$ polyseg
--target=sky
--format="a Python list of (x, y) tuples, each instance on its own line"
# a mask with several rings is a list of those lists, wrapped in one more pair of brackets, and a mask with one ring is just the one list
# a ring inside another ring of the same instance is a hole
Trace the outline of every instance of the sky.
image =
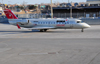
[[(28, 4), (37, 4), (46, 3), (50, 3), (51, 1), (51, 0), (1, 0), (0, 1), (1, 4), (2, 2), (3, 1), (4, 4), (23, 4), (21, 3), (26, 2)], [(64, 2), (68, 2), (68, 0), (52, 0), (52, 2), (54, 3), (57, 2), (63, 3)], [(69, 0), (70, 3), (71, 1), (74, 2), (86, 2), (86, 0)]]

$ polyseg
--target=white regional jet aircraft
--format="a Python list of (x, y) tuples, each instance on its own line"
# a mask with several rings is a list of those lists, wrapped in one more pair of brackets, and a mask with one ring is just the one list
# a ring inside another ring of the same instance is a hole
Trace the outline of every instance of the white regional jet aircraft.
[(81, 20), (75, 19), (65, 19), (61, 18), (57, 19), (58, 18), (54, 19), (19, 19), (13, 14), (11, 10), (7, 9), (5, 9), (4, 12), (9, 21), (9, 23), (18, 27), (18, 29), (21, 29), (22, 26), (23, 28), (31, 30), (36, 29), (40, 30), (40, 32), (45, 32), (49, 29), (82, 29), (81, 32), (83, 32), (85, 28), (89, 28), (90, 27), (87, 23), (83, 23)]

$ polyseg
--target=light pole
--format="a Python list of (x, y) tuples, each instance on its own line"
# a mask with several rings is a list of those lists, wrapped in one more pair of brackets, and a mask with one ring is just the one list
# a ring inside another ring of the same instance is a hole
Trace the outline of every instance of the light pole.
[(3, 0), (2, 0), (2, 4), (3, 4)]
[(70, 18), (72, 18), (72, 6), (70, 6)]
[(68, 2), (69, 4), (69, 0), (68, 0)]
[(52, 0), (51, 1), (51, 17), (53, 20), (53, 13), (52, 4)]
[[(72, 17), (72, 0), (70, 4), (71, 4), (69, 7), (70, 9), (70, 18), (72, 18)], [(69, 1), (70, 0), (68, 0), (68, 1)]]
[(2, 1), (2, 9), (4, 9), (3, 0)]

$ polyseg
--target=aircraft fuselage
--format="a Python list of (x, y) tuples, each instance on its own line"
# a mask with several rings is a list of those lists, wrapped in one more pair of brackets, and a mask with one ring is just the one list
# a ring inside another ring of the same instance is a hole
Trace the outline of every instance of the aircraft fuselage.
[(55, 27), (55, 29), (80, 29), (89, 28), (90, 26), (89, 25), (85, 23), (80, 20), (76, 19), (9, 19), (9, 23), (13, 25), (19, 24), (20, 27), (28, 28), (41, 27)]

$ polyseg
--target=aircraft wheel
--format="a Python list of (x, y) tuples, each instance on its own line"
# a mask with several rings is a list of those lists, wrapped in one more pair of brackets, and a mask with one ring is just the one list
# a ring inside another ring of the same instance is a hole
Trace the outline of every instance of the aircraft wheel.
[(46, 29), (41, 29), (40, 32), (46, 32), (48, 30)]
[(40, 32), (44, 32), (43, 28), (42, 30), (41, 28)]
[(48, 29), (44, 29), (44, 32), (48, 31), (46, 30)]

